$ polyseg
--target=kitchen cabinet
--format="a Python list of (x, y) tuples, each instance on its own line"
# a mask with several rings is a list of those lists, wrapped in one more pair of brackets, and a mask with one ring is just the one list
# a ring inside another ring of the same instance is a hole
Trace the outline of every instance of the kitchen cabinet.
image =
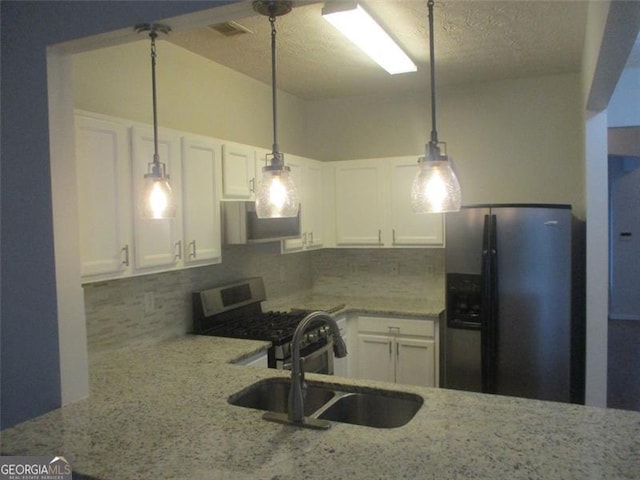
[(126, 120), (78, 111), (75, 118), (79, 222), (82, 281), (89, 282), (199, 265), (221, 262), (219, 193), (221, 186), (221, 142), (215, 139), (167, 129), (159, 129), (158, 145), (160, 161), (166, 164), (171, 184), (178, 206), (176, 218), (159, 220), (142, 219), (138, 214), (138, 201), (144, 177), (153, 158), (153, 131), (151, 127)]
[(236, 363), (236, 364), (246, 366), (257, 368), (268, 368), (268, 355), (267, 351), (262, 351), (248, 357)]
[(442, 214), (419, 214), (413, 213), (411, 203), (411, 190), (414, 178), (417, 172), (417, 157), (381, 160), (390, 171), (390, 175), (384, 177), (389, 179), (390, 185), (390, 192), (388, 205), (390, 209), (389, 224), (392, 236), (391, 240), (392, 246), (426, 246), (430, 245), (441, 246), (443, 242), (444, 231)]
[(291, 169), (291, 175), (299, 193), (301, 205), (301, 236), (298, 238), (283, 240), (282, 249), (283, 253), (319, 248), (324, 245), (324, 202), (323, 187), (324, 181), (323, 164), (317, 161), (292, 155), (285, 155), (285, 162)]
[(130, 271), (130, 256), (132, 252), (131, 209), (131, 186), (129, 132), (126, 125), (113, 120), (76, 115), (75, 124), (78, 203), (81, 269), (81, 275), (85, 278), (107, 278), (121, 276)]
[[(136, 202), (134, 208), (134, 236), (135, 244), (134, 265), (137, 270), (162, 267), (167, 268), (175, 267), (182, 258), (183, 250), (182, 240), (179, 232), (181, 217), (180, 207), (174, 219), (144, 219), (138, 213), (138, 205), (143, 185), (142, 179), (148, 171), (148, 164), (153, 160), (154, 145), (153, 128), (135, 125), (132, 129), (132, 158), (133, 186), (134, 198)], [(172, 131), (162, 129), (158, 130), (158, 150), (160, 161), (166, 165), (166, 171), (170, 178), (170, 182), (177, 204), (182, 205), (181, 190), (180, 137)]]
[(218, 191), (216, 187), (219, 183), (219, 165), (221, 153), (221, 143), (212, 138), (191, 136), (182, 136), (183, 226), (183, 237), (185, 244), (184, 263), (188, 265), (207, 263), (221, 259), (221, 229)]
[(254, 195), (256, 188), (256, 152), (253, 147), (246, 145), (229, 142), (225, 142), (222, 148), (222, 200), (249, 200), (254, 199)]
[(408, 157), (371, 159), (335, 162), (335, 200), (336, 246), (357, 247), (410, 247), (443, 246), (443, 216), (439, 214), (414, 214), (411, 209), (410, 195), (412, 182), (417, 170), (417, 157)]
[(357, 376), (359, 378), (423, 386), (436, 386), (436, 338), (435, 322), (431, 320), (403, 319), (361, 316), (358, 319)]
[(383, 195), (381, 189), (383, 182), (381, 164), (374, 160), (355, 160), (335, 162), (336, 228), (336, 245), (382, 246), (383, 212)]

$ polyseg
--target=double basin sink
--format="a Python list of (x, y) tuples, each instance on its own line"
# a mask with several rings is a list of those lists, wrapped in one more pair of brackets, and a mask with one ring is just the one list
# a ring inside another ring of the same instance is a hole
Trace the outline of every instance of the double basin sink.
[[(377, 428), (391, 428), (400, 427), (408, 423), (422, 406), (423, 398), (415, 394), (386, 390), (307, 381), (306, 393), (304, 403), (304, 415), (310, 418)], [(286, 414), (288, 410), (288, 399), (290, 387), (290, 378), (269, 378), (255, 383), (228, 398), (230, 404), (243, 407)]]

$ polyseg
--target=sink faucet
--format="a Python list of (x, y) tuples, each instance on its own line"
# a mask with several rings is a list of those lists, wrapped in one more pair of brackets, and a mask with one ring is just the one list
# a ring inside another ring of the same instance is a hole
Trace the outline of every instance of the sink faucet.
[(288, 401), (288, 412), (286, 416), (278, 413), (268, 412), (262, 417), (268, 420), (311, 428), (325, 429), (330, 427), (330, 422), (325, 420), (305, 417), (304, 412), (304, 358), (300, 358), (300, 345), (305, 331), (309, 324), (317, 320), (323, 320), (330, 328), (333, 335), (333, 349), (336, 357), (341, 358), (347, 356), (347, 349), (345, 343), (340, 334), (339, 328), (334, 318), (324, 311), (316, 311), (307, 315), (298, 325), (294, 333), (292, 343), (292, 358), (291, 383)]

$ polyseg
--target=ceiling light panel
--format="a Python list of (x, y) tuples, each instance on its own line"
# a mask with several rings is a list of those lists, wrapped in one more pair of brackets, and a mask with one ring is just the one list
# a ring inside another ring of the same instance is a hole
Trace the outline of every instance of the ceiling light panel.
[(418, 71), (416, 65), (371, 16), (358, 4), (350, 4), (346, 5), (341, 2), (326, 3), (322, 11), (323, 18), (328, 21), (346, 37), (356, 45), (390, 74), (395, 74)]

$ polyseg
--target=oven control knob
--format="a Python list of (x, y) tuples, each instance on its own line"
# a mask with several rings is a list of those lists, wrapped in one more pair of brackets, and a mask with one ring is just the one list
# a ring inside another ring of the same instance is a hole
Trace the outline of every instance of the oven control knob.
[(318, 335), (314, 332), (307, 334), (307, 340), (310, 344), (311, 343), (315, 342), (318, 337)]

